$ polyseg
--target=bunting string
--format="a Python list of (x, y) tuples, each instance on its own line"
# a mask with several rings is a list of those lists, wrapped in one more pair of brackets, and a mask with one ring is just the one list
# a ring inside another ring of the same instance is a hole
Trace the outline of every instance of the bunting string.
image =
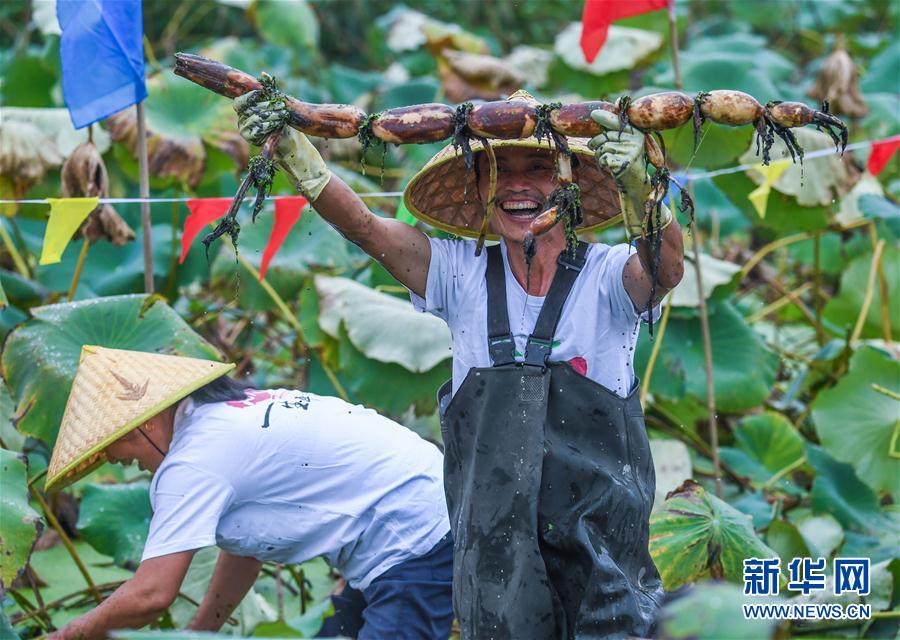
[[(743, 164), (711, 171), (695, 172), (690, 172), (684, 175), (688, 181), (703, 180), (759, 168), (761, 163)], [(148, 202), (153, 203), (185, 203), (199, 199), (195, 197), (160, 198), (101, 198), (97, 201), (101, 204), (124, 204)], [(880, 143), (900, 144), (900, 135), (879, 139), (855, 142), (847, 145), (846, 150), (850, 151), (867, 148)], [(380, 198), (399, 197), (403, 196), (403, 191), (383, 191), (379, 192), (358, 193), (359, 198)], [(49, 205), (48, 199), (1, 199), (0, 204), (36, 204)], [(836, 152), (832, 149), (822, 149), (808, 152), (804, 156), (804, 162), (817, 158), (832, 155)], [(273, 195), (266, 199), (276, 201), (287, 198), (293, 198), (297, 195)]]

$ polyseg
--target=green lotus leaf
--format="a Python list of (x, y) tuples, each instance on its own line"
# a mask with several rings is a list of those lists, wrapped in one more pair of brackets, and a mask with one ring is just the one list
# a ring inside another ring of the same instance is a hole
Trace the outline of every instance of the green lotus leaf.
[(18, 432), (13, 421), (14, 411), (14, 404), (5, 384), (0, 378), (0, 448), (16, 452), (22, 451), (23, 446), (25, 442), (25, 436)]
[(228, 100), (191, 82), (177, 76), (170, 70), (151, 76), (147, 83), (148, 95), (146, 103), (146, 116), (148, 129), (172, 139), (187, 140), (206, 135), (218, 130), (236, 130), (237, 118)]
[(34, 543), (43, 526), (40, 516), (31, 507), (28, 502), (27, 471), (25, 456), (5, 449), (0, 449), (0, 513), (0, 577), (0, 591), (6, 591), (27, 563)]
[(807, 543), (795, 524), (785, 520), (773, 520), (768, 527), (766, 534), (766, 543), (775, 551), (782, 562), (781, 567), (787, 566), (791, 559), (799, 557), (809, 557), (811, 554)]
[[(776, 630), (780, 625), (777, 620), (758, 620), (746, 619), (741, 615), (742, 605), (751, 602), (743, 593), (741, 588), (727, 583), (708, 582), (696, 586), (685, 595), (666, 603), (660, 615), (660, 629), (657, 637), (663, 640), (761, 640), (777, 637)], [(779, 598), (753, 597), (752, 604), (773, 604), (779, 602)]]
[(319, 39), (319, 24), (317, 16), (306, 0), (259, 0), (251, 10), (255, 17), (255, 22), (261, 36), (269, 42), (293, 50), (298, 48), (313, 49), (317, 47)]
[(20, 52), (0, 58), (0, 70), (4, 81), (0, 90), (0, 102), (5, 106), (30, 107), (56, 107), (52, 95), (53, 88), (59, 77), (59, 69), (47, 64), (46, 60), (39, 55), (39, 50), (34, 47), (22, 50), (19, 46)]
[(893, 232), (895, 236), (900, 236), (900, 205), (893, 201), (883, 196), (883, 190), (876, 193), (872, 192), (860, 194), (857, 204), (860, 213), (866, 218), (879, 221), (884, 221)]
[[(740, 266), (730, 262), (717, 259), (705, 253), (700, 253), (700, 265), (703, 287), (703, 299), (708, 299), (716, 288), (730, 283), (734, 279), (734, 275), (740, 271)], [(672, 293), (670, 304), (682, 307), (699, 307), (700, 299), (696, 277), (696, 267), (692, 256), (685, 256), (685, 271), (682, 280)]]
[[(110, 637), (116, 640), (235, 640), (236, 636), (225, 633), (216, 633), (200, 631), (189, 631), (182, 629), (173, 629), (161, 630), (118, 630), (110, 632)], [(294, 638), (286, 637), (281, 640), (294, 640)], [(273, 640), (279, 640), (278, 637)]]
[(8, 303), (24, 308), (39, 304), (48, 295), (49, 291), (36, 280), (30, 280), (13, 271), (0, 270), (0, 284), (4, 289), (8, 298)]
[(20, 637), (13, 627), (5, 611), (0, 610), (0, 637), (12, 640), (19, 640)]
[[(708, 91), (725, 88), (743, 91), (753, 96), (762, 104), (773, 99), (780, 99), (780, 93), (771, 73), (766, 69), (758, 66), (758, 53), (731, 52), (723, 49), (713, 55), (705, 51), (685, 51), (680, 54), (683, 85), (694, 91)], [(675, 79), (671, 71), (657, 76), (655, 82), (666, 84)], [(772, 60), (771, 68), (781, 65), (784, 58), (777, 55), (778, 61)], [(726, 128), (713, 123), (713, 127)]]
[[(129, 294), (144, 291), (144, 267), (142, 231), (138, 226), (137, 240), (120, 247), (106, 242), (99, 242), (91, 246), (87, 255), (75, 299), (80, 300), (97, 297)], [(173, 268), (173, 250), (177, 257), (180, 247), (172, 244), (172, 229), (170, 225), (157, 224), (151, 227), (154, 281), (157, 290), (164, 291), (170, 286), (170, 274)], [(36, 281), (51, 291), (68, 292), (83, 241), (77, 240), (70, 243), (63, 254), (61, 262), (52, 265), (40, 266), (36, 269)], [(184, 263), (175, 267), (174, 286), (183, 286), (207, 276), (208, 271), (203, 249), (198, 240), (188, 254)]]
[(763, 558), (775, 557), (775, 552), (761, 541), (754, 531), (751, 518), (709, 493), (694, 481), (688, 480), (669, 497), (660, 509), (651, 515), (650, 550), (667, 590), (708, 577), (737, 582), (742, 580), (744, 559), (752, 557)]
[(898, 119), (896, 110), (897, 92), (885, 92), (883, 93), (871, 93), (864, 95), (870, 111), (868, 115), (863, 119), (862, 124), (872, 137), (877, 139), (900, 134), (900, 119)]
[(860, 80), (860, 88), (866, 93), (900, 93), (900, 85), (898, 81), (896, 71), (900, 63), (900, 52), (893, 42), (889, 41), (883, 50), (871, 59), (867, 69)]
[[(37, 577), (41, 578), (46, 584), (39, 588), (46, 603), (56, 600), (84, 590), (87, 586), (84, 578), (64, 545), (58, 544), (46, 549), (35, 550), (29, 560), (29, 565)], [(73, 541), (76, 552), (88, 570), (95, 584), (118, 582), (129, 579), (134, 573), (114, 565), (111, 558), (99, 554), (85, 542), (77, 539)], [(52, 620), (57, 627), (61, 627), (71, 620), (96, 606), (92, 598), (84, 591), (86, 597), (78, 600), (76, 605), (54, 610)], [(24, 587), (19, 591), (33, 603), (35, 599), (31, 589)]]
[(369, 288), (350, 279), (318, 275), (314, 281), (319, 297), (320, 314), (319, 323), (323, 331), (334, 338), (338, 337), (338, 327), (343, 324), (350, 342), (367, 357), (381, 362), (398, 364), (411, 372), (422, 373), (429, 371), (451, 357), (451, 338), (446, 324), (436, 316), (417, 312), (408, 301)]
[(149, 498), (149, 482), (143, 481), (125, 484), (86, 484), (81, 499), (77, 528), (84, 539), (98, 552), (112, 557), (117, 565), (135, 569), (139, 563), (148, 532), (152, 513)]
[(718, 186), (711, 180), (700, 180), (693, 183), (693, 197), (696, 208), (697, 225), (711, 235), (717, 232), (719, 238), (726, 238), (731, 235), (744, 231), (750, 226), (749, 222), (742, 212)]
[(811, 231), (825, 229), (831, 221), (830, 208), (825, 206), (803, 206), (798, 204), (796, 198), (773, 189), (769, 196), (765, 218), (760, 218), (748, 198), (749, 193), (758, 186), (743, 173), (733, 173), (713, 178), (713, 182), (723, 191), (732, 203), (740, 209), (746, 218), (756, 226), (762, 226), (773, 230), (779, 235), (787, 235), (802, 231)]
[(0, 340), (3, 340), (13, 328), (26, 320), (27, 316), (19, 308), (12, 306), (8, 306), (0, 311)]
[[(411, 406), (415, 407), (416, 413), (420, 415), (433, 412), (436, 405), (436, 390), (451, 376), (450, 359), (443, 361), (427, 371), (416, 373), (399, 364), (382, 362), (368, 357), (354, 345), (342, 323), (337, 335), (339, 367), (338, 376), (353, 402), (359, 402), (391, 416), (399, 417)], [(385, 383), (389, 379), (391, 387), (390, 393), (385, 393)]]
[[(419, 104), (432, 102), (437, 98), (441, 84), (432, 78), (418, 78), (407, 82), (380, 87), (377, 92), (372, 107), (373, 112), (413, 104)], [(376, 157), (373, 152), (372, 157)]]
[[(745, 152), (752, 142), (755, 129), (751, 126), (737, 127), (728, 127), (712, 123), (705, 123), (699, 137), (696, 152), (694, 148), (694, 134), (692, 125), (689, 123), (675, 129), (667, 130), (662, 134), (666, 145), (667, 152), (672, 160), (680, 165), (695, 168), (715, 169), (734, 165), (739, 157)], [(708, 182), (704, 180), (696, 184)]]
[(804, 455), (803, 438), (788, 419), (782, 415), (774, 412), (766, 412), (762, 414), (750, 416), (742, 420), (735, 430), (734, 435), (739, 447), (761, 462), (767, 470), (774, 473), (795, 462)]
[(844, 531), (839, 522), (831, 514), (823, 514), (804, 518), (797, 523), (798, 529), (813, 557), (822, 557), (829, 558), (844, 540)]
[[(341, 273), (362, 267), (366, 260), (364, 254), (356, 247), (342, 238), (340, 234), (309, 207), (303, 210), (301, 217), (271, 261), (265, 277), (282, 298), (289, 301), (296, 298), (306, 277), (319, 270), (327, 270), (332, 273)], [(226, 300), (237, 296), (241, 308), (258, 311), (271, 311), (273, 306), (272, 300), (261, 286), (236, 260), (231, 249), (223, 249), (213, 261), (212, 277), (215, 288)], [(274, 221), (274, 213), (271, 206), (266, 206), (253, 224), (243, 222), (238, 242), (240, 255), (259, 271), (264, 249), (269, 239)], [(195, 242), (199, 244), (202, 233)]]
[(891, 545), (896, 546), (896, 536), (900, 534), (900, 514), (881, 509), (878, 498), (871, 488), (861, 481), (850, 464), (839, 462), (832, 457), (821, 447), (806, 442), (805, 447), (810, 466), (817, 472), (810, 496), (814, 512), (821, 514), (831, 514), (845, 527), (874, 537), (885, 536), (889, 539)]
[(334, 614), (334, 606), (330, 597), (327, 597), (308, 607), (306, 612), (290, 620), (286, 623), (288, 628), (296, 630), (300, 633), (300, 637), (309, 638), (315, 637), (322, 625), (324, 619)]
[[(708, 306), (713, 366), (714, 389), (717, 409), (728, 412), (745, 410), (757, 406), (770, 394), (778, 366), (778, 357), (747, 324), (731, 303), (712, 300)], [(679, 401), (682, 396), (672, 395), (674, 382), (681, 380), (685, 393), (705, 403), (706, 394), (705, 363), (702, 335), (698, 312), (692, 310), (677, 310), (672, 312), (652, 378), (650, 392)], [(642, 376), (652, 344), (644, 327), (635, 359), (635, 371)]]
[[(829, 300), (824, 310), (824, 318), (844, 330), (853, 330), (857, 321), (866, 295), (869, 273), (873, 255), (871, 251), (855, 257), (844, 265), (838, 295)], [(896, 313), (896, 301), (900, 299), (900, 249), (889, 245), (884, 250), (881, 259), (881, 264), (888, 290), (887, 300), (892, 303), (893, 309), (888, 313), (892, 336), (900, 335), (900, 314)], [(876, 278), (871, 302), (865, 319), (860, 337), (865, 338), (879, 338), (883, 337), (881, 288)]]
[(851, 464), (861, 480), (877, 492), (889, 492), (896, 502), (900, 497), (900, 453), (896, 452), (900, 422), (900, 401), (877, 390), (876, 385), (895, 394), (900, 393), (900, 362), (875, 348), (863, 346), (850, 359), (849, 370), (833, 388), (821, 392), (813, 404), (812, 416), (823, 447), (838, 460)]
[(219, 353), (178, 316), (176, 312), (158, 298), (141, 295), (125, 295), (52, 305), (31, 309), (32, 318), (15, 329), (7, 338), (0, 362), (4, 376), (16, 404), (19, 431), (53, 445), (78, 364), (82, 347), (87, 344), (108, 347), (212, 359), (219, 359)]
[[(721, 458), (743, 475), (747, 476), (756, 484), (761, 486), (767, 483), (774, 475), (801, 459), (804, 454), (803, 439), (787, 418), (773, 411), (744, 418), (734, 431), (737, 449), (721, 447)], [(802, 493), (801, 489), (788, 480), (782, 479), (775, 485), (784, 490), (795, 494)]]

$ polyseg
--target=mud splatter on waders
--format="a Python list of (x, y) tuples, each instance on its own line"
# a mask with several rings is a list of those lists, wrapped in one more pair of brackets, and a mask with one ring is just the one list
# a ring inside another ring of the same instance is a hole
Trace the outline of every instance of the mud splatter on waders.
[(554, 333), (565, 301), (585, 261), (588, 245), (580, 241), (574, 256), (564, 250), (558, 260), (559, 266), (528, 343), (524, 363), (516, 363), (507, 310), (503, 260), (498, 246), (489, 247), (487, 273), (489, 350), (493, 367), (472, 368), (451, 401), (449, 381), (439, 391), (445, 447), (445, 485), (455, 543), (454, 604), (464, 640), (547, 640), (561, 638), (610, 638), (652, 635), (663, 592), (659, 575), (648, 552), (649, 520), (655, 488), (655, 477), (636, 385), (625, 399), (550, 357)]

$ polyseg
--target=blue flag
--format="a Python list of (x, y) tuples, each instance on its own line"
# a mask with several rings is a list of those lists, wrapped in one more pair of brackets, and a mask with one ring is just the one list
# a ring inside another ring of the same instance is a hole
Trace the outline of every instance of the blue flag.
[(111, 115), (146, 98), (141, 0), (57, 0), (57, 15), (62, 31), (60, 46), (63, 94), (75, 129), (81, 128)]

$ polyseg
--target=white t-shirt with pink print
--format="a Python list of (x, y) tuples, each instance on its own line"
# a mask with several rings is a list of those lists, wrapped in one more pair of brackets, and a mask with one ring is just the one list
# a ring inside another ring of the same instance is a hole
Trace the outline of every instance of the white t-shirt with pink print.
[[(577, 278), (564, 306), (554, 339), (550, 361), (568, 361), (573, 369), (623, 397), (628, 395), (634, 384), (633, 359), (641, 319), (624, 287), (622, 276), (625, 263), (635, 250), (627, 244), (609, 245), (596, 243), (589, 246), (585, 266)], [(424, 299), (411, 292), (411, 298), (416, 310), (430, 312), (446, 321), (451, 331), (453, 356), (452, 388), (454, 395), (470, 369), (491, 366), (487, 343), (487, 288), (486, 284), (487, 252), (475, 257), (475, 240), (430, 239), (432, 253)], [(525, 344), (534, 327), (545, 297), (528, 296), (509, 268), (506, 244), (501, 241), (506, 279), (507, 307), (511, 331), (515, 339), (517, 360), (524, 360)], [(656, 307), (653, 315), (658, 316), (660, 309)]]

